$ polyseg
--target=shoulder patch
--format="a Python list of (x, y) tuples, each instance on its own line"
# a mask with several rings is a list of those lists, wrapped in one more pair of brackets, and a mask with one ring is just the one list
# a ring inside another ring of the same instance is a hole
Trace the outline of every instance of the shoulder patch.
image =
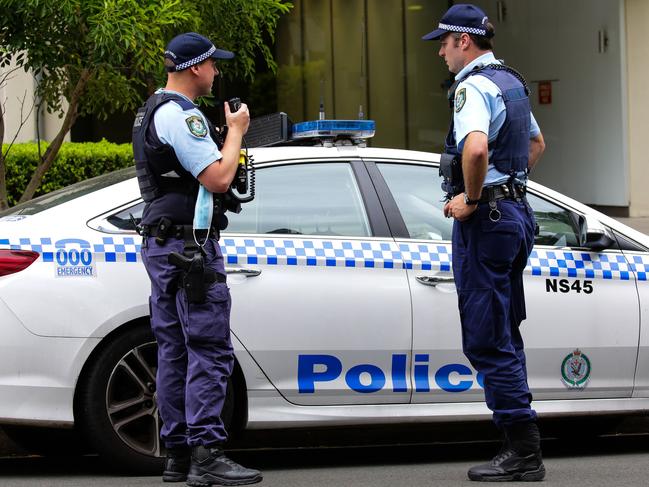
[(465, 104), (466, 100), (466, 90), (463, 86), (463, 88), (459, 89), (456, 94), (455, 97), (455, 112), (457, 113), (461, 111)]
[(192, 115), (185, 120), (191, 134), (197, 137), (202, 138), (206, 137), (208, 131), (206, 125), (201, 117), (196, 115)]

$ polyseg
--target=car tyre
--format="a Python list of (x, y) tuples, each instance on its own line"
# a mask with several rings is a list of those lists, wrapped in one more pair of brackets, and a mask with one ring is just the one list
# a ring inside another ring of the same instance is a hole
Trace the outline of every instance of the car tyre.
[[(139, 474), (156, 474), (161, 473), (166, 452), (159, 435), (162, 423), (159, 417), (155, 393), (155, 380), (157, 368), (157, 346), (149, 325), (134, 326), (106, 342), (94, 355), (92, 362), (82, 377), (78, 391), (75, 412), (83, 434), (88, 442), (108, 463), (110, 467), (120, 471)], [(234, 407), (234, 389), (230, 380), (222, 416), (227, 430), (232, 423)]]

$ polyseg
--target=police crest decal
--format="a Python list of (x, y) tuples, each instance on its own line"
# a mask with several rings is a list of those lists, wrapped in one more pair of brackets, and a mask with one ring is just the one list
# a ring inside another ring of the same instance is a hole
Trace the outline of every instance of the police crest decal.
[(565, 385), (570, 388), (583, 389), (589, 380), (591, 371), (591, 365), (590, 361), (586, 355), (578, 349), (575, 349), (574, 351), (566, 356), (562, 362), (561, 367), (561, 371), (562, 379)]
[(191, 134), (197, 137), (204, 138), (207, 134), (207, 128), (202, 118), (196, 115), (194, 115), (187, 118), (186, 121)]
[(456, 93), (455, 98), (455, 109), (456, 113), (461, 111), (466, 101), (466, 88), (462, 88)]

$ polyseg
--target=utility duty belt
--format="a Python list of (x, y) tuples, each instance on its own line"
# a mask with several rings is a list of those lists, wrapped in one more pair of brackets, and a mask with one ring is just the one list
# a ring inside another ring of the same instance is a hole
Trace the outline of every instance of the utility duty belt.
[[(161, 218), (156, 226), (148, 225), (141, 225), (141, 230), (140, 234), (145, 238), (148, 237), (154, 237), (159, 245), (163, 245), (167, 238), (173, 238), (182, 239), (186, 241), (194, 241), (194, 233), (192, 225), (175, 225), (167, 218)], [(214, 238), (218, 239), (220, 235), (219, 231), (216, 227), (212, 226), (207, 234), (207, 238)], [(200, 231), (202, 237), (205, 231)]]
[(521, 184), (508, 183), (499, 185), (484, 187), (482, 190), (481, 196), (478, 201), (478, 203), (488, 203), (490, 208), (489, 219), (493, 222), (498, 222), (501, 218), (501, 213), (497, 206), (497, 201), (505, 199), (509, 199), (519, 201), (525, 201), (526, 186)]
[(479, 203), (487, 203), (491, 201), (496, 201), (504, 199), (510, 199), (519, 200), (524, 198), (526, 193), (526, 186), (519, 184), (500, 184), (502, 185), (489, 186), (482, 189), (481, 197), (479, 199)]
[[(439, 174), (442, 178), (442, 189), (446, 194), (446, 199), (449, 200), (456, 195), (465, 192), (461, 158), (459, 155), (443, 153), (440, 158)], [(482, 203), (506, 199), (523, 199), (527, 191), (525, 185), (509, 182), (505, 184), (490, 186), (483, 188), (481, 195), (478, 201)]]

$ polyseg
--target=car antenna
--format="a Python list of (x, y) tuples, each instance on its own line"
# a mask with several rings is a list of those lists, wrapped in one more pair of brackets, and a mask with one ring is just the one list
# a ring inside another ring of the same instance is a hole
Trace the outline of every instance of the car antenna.
[(324, 80), (325, 79), (321, 78), (320, 83), (320, 94), (319, 115), (319, 120), (325, 120), (324, 96)]
[(366, 40), (365, 23), (363, 20), (361, 23), (361, 45), (360, 68), (360, 76), (359, 81), (360, 95), (360, 99), (358, 115), (358, 119), (361, 120), (365, 119), (363, 108), (363, 104), (366, 86), (365, 59), (365, 44)]
[(142, 227), (137, 221), (131, 212), (130, 214), (129, 212), (129, 220), (134, 229), (138, 235), (143, 236), (142, 232), (143, 228)]

